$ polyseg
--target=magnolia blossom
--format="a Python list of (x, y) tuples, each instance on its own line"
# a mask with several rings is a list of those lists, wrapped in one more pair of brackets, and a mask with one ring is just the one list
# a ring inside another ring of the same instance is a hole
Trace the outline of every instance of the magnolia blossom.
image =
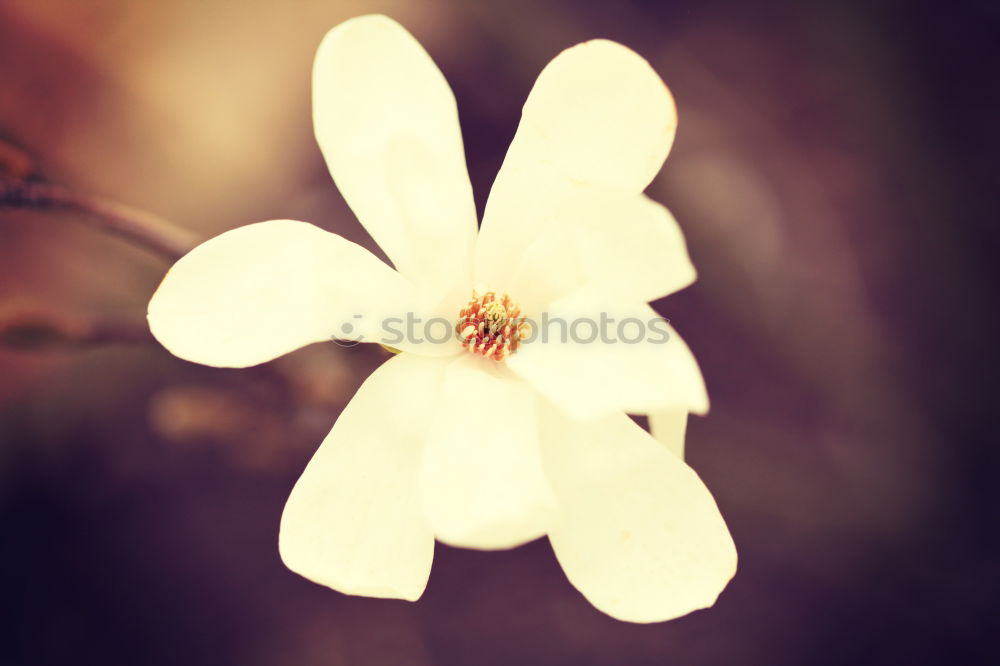
[[(196, 247), (170, 270), (148, 306), (151, 331), (166, 348), (183, 359), (218, 367), (248, 367), (332, 336), (384, 342), (386, 320), (411, 315), (450, 322), (455, 334), (431, 341), (419, 335), (391, 341), (400, 351), (371, 374), (344, 410), (291, 492), (281, 519), (279, 549), (286, 566), (304, 577), (348, 594), (417, 600), (428, 581), (435, 541), (468, 548), (505, 550), (546, 535), (568, 579), (595, 607), (614, 617), (635, 622), (663, 621), (711, 605), (736, 571), (735, 547), (710, 492), (681, 456), (687, 415), (709, 409), (703, 380), (690, 350), (671, 328), (668, 340), (534, 338), (524, 318), (651, 320), (655, 315), (648, 302), (684, 288), (696, 279), (680, 229), (666, 209), (642, 194), (667, 157), (677, 123), (670, 93), (645, 59), (617, 43), (598, 39), (567, 49), (544, 68), (527, 100), (519, 127), (490, 193), (480, 228), (466, 167), (455, 99), (441, 72), (411, 34), (386, 16), (365, 16), (342, 23), (325, 37), (316, 56), (313, 79), (315, 135), (334, 179), (353, 212), (393, 263), (391, 267), (357, 244), (302, 221), (276, 220), (236, 228)], [(656, 439), (630, 419), (628, 414), (648, 414)]]

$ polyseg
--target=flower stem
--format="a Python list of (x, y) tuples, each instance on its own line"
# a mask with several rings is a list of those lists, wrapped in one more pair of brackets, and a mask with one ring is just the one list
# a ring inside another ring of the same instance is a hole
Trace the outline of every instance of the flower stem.
[(0, 182), (0, 207), (39, 210), (68, 211), (80, 214), (81, 220), (98, 229), (121, 238), (171, 261), (178, 259), (189, 251), (197, 242), (195, 234), (154, 215), (107, 199), (79, 194), (59, 185), (38, 181), (17, 180)]

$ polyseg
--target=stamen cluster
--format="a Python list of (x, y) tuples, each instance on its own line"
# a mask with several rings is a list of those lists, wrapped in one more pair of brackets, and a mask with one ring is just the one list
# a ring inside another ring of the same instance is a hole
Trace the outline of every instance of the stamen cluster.
[(500, 362), (517, 350), (520, 340), (527, 334), (528, 325), (521, 314), (520, 307), (505, 294), (498, 297), (494, 291), (486, 292), (481, 295), (474, 289), (470, 302), (460, 310), (456, 331), (462, 342), (462, 346), (471, 352)]

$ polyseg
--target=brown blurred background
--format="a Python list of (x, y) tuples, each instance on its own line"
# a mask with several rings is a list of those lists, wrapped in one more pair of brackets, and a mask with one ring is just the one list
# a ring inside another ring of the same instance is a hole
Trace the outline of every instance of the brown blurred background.
[(995, 479), (996, 320), (997, 57), (1000, 11), (996, 2), (482, 2), (451, 0), (301, 2), (4, 0), (0, 5), (0, 163), (3, 177), (42, 179), (158, 214), (204, 238), (245, 223), (274, 218), (306, 219), (374, 248), (334, 188), (312, 137), (309, 81), (313, 53), (326, 29), (353, 15), (383, 11), (403, 23), (432, 54), (456, 92), (480, 212), (535, 76), (559, 50), (596, 36), (618, 40), (646, 56), (673, 89), (681, 122), (674, 151), (649, 192), (673, 210), (686, 232), (700, 282), (657, 306), (690, 341), (707, 378), (714, 410), (689, 424), (688, 459), (714, 492), (740, 550), (740, 571), (714, 608), (663, 625), (639, 626), (615, 622), (591, 608), (564, 578), (545, 540), (509, 552), (482, 553), (439, 546), (427, 593), (415, 604), (347, 597), (309, 583), (282, 567), (275, 542), (284, 499), (312, 452), (363, 378), (385, 357), (379, 350), (317, 345), (258, 369), (216, 370), (181, 362), (151, 342), (143, 330), (145, 304), (169, 264), (161, 257), (77, 223), (81, 216), (58, 211), (0, 210), (0, 587), (3, 607), (0, 664), (239, 664), (244, 666), (374, 664), (714, 664), (981, 663), (998, 657)]

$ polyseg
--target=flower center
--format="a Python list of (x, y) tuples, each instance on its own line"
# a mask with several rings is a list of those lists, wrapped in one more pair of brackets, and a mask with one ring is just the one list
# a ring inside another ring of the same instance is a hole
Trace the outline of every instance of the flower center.
[(528, 327), (518, 305), (505, 294), (498, 296), (492, 291), (481, 294), (473, 289), (472, 298), (460, 311), (456, 330), (464, 348), (475, 354), (498, 361), (504, 360), (516, 350), (521, 339), (526, 335)]

